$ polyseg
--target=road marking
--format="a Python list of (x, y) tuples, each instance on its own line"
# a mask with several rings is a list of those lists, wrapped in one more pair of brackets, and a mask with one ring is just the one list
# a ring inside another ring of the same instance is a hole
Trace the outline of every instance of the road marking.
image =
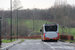
[(44, 44), (48, 45), (50, 47), (54, 50), (56, 49), (47, 43), (45, 41)]
[(74, 47), (72, 46), (51, 46), (54, 48), (65, 49), (74, 49)]
[[(22, 43), (22, 45), (26, 45), (26, 43)], [(28, 44), (32, 44), (34, 43), (30, 43)], [(35, 44), (39, 44), (41, 43), (37, 43)]]
[(26, 43), (22, 43), (22, 45), (26, 45)]
[(63, 43), (66, 44), (70, 44), (68, 43)]
[(41, 43), (37, 43), (35, 44), (39, 44)]
[(30, 43), (28, 44), (32, 44), (34, 43)]
[(47, 45), (50, 47), (54, 50), (56, 49), (54, 48), (65, 49), (75, 49), (74, 46), (52, 46), (45, 42), (43, 43)]

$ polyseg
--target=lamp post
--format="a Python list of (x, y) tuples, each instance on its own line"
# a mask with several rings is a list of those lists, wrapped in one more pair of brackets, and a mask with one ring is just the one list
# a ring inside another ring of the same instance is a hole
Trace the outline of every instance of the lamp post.
[(11, 14), (11, 27), (10, 25), (11, 31), (11, 39), (10, 39), (12, 42), (12, 0), (10, 0), (10, 4)]
[(35, 6), (34, 4), (33, 15), (33, 32), (34, 30), (34, 21), (35, 13), (34, 15), (35, 11)]
[(17, 10), (17, 40), (18, 38), (18, 8)]
[(1, 47), (2, 42), (1, 39), (1, 21), (2, 17), (0, 17), (0, 49)]
[(18, 9), (20, 9), (23, 7), (18, 7), (20, 8), (17, 8), (17, 40), (18, 38)]
[[(7, 35), (6, 30), (6, 22), (5, 23), (5, 40)], [(5, 16), (5, 21), (6, 21), (6, 17), (8, 16)]]

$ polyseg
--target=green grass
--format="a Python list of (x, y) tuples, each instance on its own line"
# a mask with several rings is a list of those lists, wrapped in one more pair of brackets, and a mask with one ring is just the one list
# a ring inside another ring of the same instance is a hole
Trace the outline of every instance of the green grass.
[[(2, 41), (3, 43), (7, 43), (11, 42), (11, 40), (3, 39)], [(12, 42), (15, 41), (17, 40), (15, 39), (16, 40), (12, 39)]]
[(71, 31), (71, 35), (75, 36), (75, 28), (72, 28)]
[[(68, 35), (73, 35), (75, 39), (75, 28), (71, 28), (71, 33), (69, 33), (69, 28), (65, 28), (67, 29), (67, 31), (64, 29), (65, 34), (64, 32), (65, 35), (70, 34)], [(59, 28), (59, 32), (61, 35), (62, 31), (62, 28)]]
[[(33, 30), (33, 20), (29, 20), (29, 19), (27, 20), (27, 19), (20, 19), (18, 20), (19, 25), (26, 26), (29, 30)], [(37, 26), (36, 28), (35, 31), (40, 32), (41, 26), (46, 23), (52, 23), (52, 22), (49, 22), (44, 20), (34, 20), (34, 25), (36, 25), (37, 24)], [(71, 28), (71, 33), (69, 33), (71, 35), (75, 36), (75, 28)], [(69, 29), (67, 28), (67, 31), (64, 29), (64, 31), (65, 33), (64, 34), (68, 34)], [(59, 33), (61, 34), (62, 33), (62, 28), (59, 28)], [(10, 18), (7, 18), (8, 23), (10, 25)], [(13, 22), (12, 23), (13, 23), (13, 25), (15, 25), (15, 21), (16, 21), (16, 19), (13, 19)], [(58, 26), (61, 27), (61, 26)], [(66, 33), (67, 32), (67, 33)]]
[[(21, 19), (18, 20), (18, 25), (21, 26), (19, 25), (25, 26), (29, 29), (32, 30), (33, 28), (33, 20)], [(47, 21), (41, 20), (34, 20), (34, 25), (35, 27), (37, 23), (37, 26), (35, 30), (36, 31), (40, 32), (41, 26), (46, 23), (52, 23)], [(15, 25), (15, 23), (16, 19), (13, 19), (12, 22), (13, 25)], [(11, 22), (10, 24), (10, 18), (7, 18), (8, 23), (10, 26)]]
[(23, 42), (25, 40), (23, 39), (20, 41)]
[(23, 39), (18, 43), (24, 42), (24, 39)]

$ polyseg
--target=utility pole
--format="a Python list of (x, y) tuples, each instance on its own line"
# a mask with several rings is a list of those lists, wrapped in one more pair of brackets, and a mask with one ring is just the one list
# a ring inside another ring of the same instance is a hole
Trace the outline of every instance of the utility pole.
[(33, 32), (34, 30), (34, 21), (35, 13), (34, 15), (35, 11), (35, 6), (34, 4), (33, 15)]
[(0, 49), (1, 47), (2, 42), (1, 39), (1, 20), (2, 18), (0, 16)]
[(18, 38), (18, 8), (17, 10), (17, 40)]
[(12, 0), (10, 0), (10, 4), (11, 14), (11, 28), (10, 26), (11, 30), (11, 42), (12, 40)]
[(18, 8), (17, 9), (17, 40), (18, 38), (18, 9), (21, 9), (22, 7), (22, 6)]
[(0, 22), (0, 47), (1, 49), (2, 42), (1, 37), (2, 39), (1, 32), (1, 24), (2, 14), (3, 10), (1, 13)]
[(0, 49), (1, 47), (2, 42), (1, 39), (1, 21), (2, 17), (0, 17)]
[(5, 40), (6, 38), (6, 34), (7, 36), (6, 29), (6, 17), (8, 16), (5, 16)]

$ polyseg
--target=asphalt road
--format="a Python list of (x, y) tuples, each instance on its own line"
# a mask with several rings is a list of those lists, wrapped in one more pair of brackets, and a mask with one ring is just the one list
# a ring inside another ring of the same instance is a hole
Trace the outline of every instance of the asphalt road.
[(75, 50), (75, 44), (71, 43), (63, 42), (57, 41), (59, 42), (43, 42), (40, 40), (30, 40), (26, 39), (25, 41), (19, 44), (15, 45), (8, 50)]

